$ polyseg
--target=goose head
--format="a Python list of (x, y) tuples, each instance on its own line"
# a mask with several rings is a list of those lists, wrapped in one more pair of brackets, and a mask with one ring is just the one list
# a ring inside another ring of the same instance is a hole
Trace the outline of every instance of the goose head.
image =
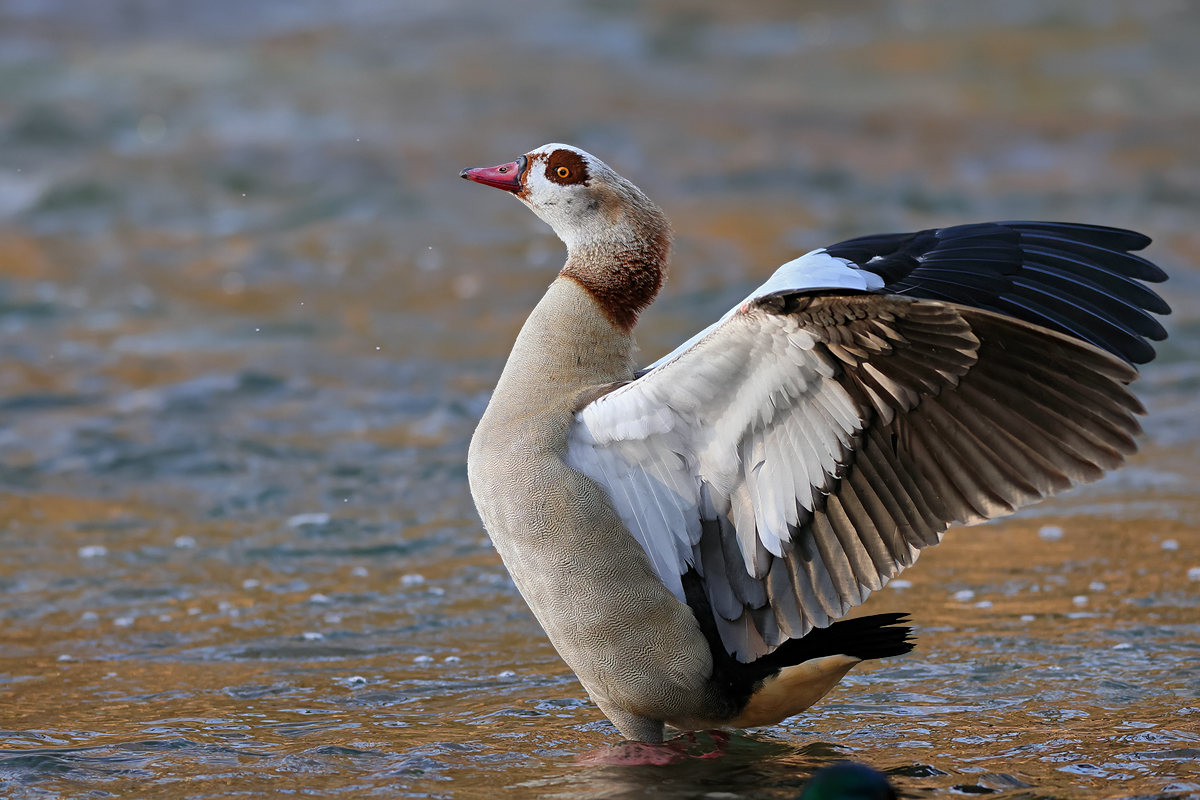
[(465, 179), (511, 192), (554, 230), (567, 247), (569, 256), (561, 274), (579, 281), (594, 296), (611, 319), (622, 328), (631, 328), (639, 312), (650, 303), (661, 287), (671, 243), (670, 226), (660, 209), (633, 184), (593, 155), (571, 145), (552, 143), (535, 149), (513, 161), (493, 167), (465, 169), (459, 175)]

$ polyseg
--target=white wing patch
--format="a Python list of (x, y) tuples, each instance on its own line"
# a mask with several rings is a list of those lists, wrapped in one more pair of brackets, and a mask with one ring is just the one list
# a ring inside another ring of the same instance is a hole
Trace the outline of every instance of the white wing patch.
[(845, 290), (872, 291), (882, 289), (884, 284), (882, 277), (871, 272), (863, 270), (849, 260), (829, 255), (823, 247), (784, 264), (761, 286), (747, 300), (753, 299), (780, 291), (800, 291), (841, 289)]
[(686, 341), (670, 353), (650, 365), (647, 369), (653, 369), (684, 353), (754, 300), (776, 292), (789, 291), (853, 290), (858, 291), (875, 291), (883, 288), (884, 282), (880, 276), (860, 268), (849, 260), (828, 255), (823, 247), (812, 251), (784, 264), (763, 284), (714, 323)]
[[(702, 340), (686, 357), (660, 367), (653, 375), (605, 395), (579, 412), (568, 438), (567, 463), (605, 486), (622, 520), (645, 549), (659, 577), (683, 601), (682, 575), (689, 566), (704, 571), (698, 552), (703, 522), (731, 516), (746, 573), (757, 579), (766, 578), (761, 549), (780, 558), (788, 548), (802, 508), (813, 509), (814, 492), (825, 488), (863, 422), (843, 388), (831, 379), (835, 367), (813, 349), (815, 339), (791, 318), (757, 311), (734, 315), (717, 334)], [(707, 503), (702, 504), (702, 487), (707, 487)]]

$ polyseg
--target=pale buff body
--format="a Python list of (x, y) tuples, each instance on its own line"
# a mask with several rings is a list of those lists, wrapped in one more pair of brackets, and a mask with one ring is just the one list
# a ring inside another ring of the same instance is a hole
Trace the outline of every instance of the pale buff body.
[(468, 461), (471, 490), (489, 534), (514, 581), (558, 652), (576, 673), (595, 702), (627, 737), (651, 742), (661, 738), (663, 720), (687, 730), (717, 725), (707, 683), (713, 667), (708, 646), (690, 609), (671, 594), (654, 573), (643, 550), (625, 528), (599, 484), (565, 465), (566, 437), (580, 392), (593, 386), (632, 378), (636, 348), (632, 335), (614, 326), (586, 290), (570, 278), (558, 277), (524, 325), (486, 411), (472, 439)]
[(773, 724), (812, 705), (834, 687), (860, 659), (833, 655), (787, 668), (766, 681), (744, 709), (731, 709), (712, 682), (712, 655), (692, 611), (666, 588), (598, 484), (565, 464), (568, 431), (581, 394), (593, 387), (632, 378), (636, 348), (632, 334), (612, 324), (592, 296), (572, 278), (559, 276), (526, 321), (470, 445), (468, 469), (472, 493), (488, 532), (516, 585), (561, 656), (575, 672), (593, 700), (627, 738), (650, 742), (662, 740), (664, 723), (683, 730)]

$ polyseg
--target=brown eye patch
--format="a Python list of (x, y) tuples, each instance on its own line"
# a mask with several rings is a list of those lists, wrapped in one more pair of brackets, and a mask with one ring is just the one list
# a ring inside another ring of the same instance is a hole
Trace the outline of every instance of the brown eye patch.
[(545, 174), (547, 179), (561, 185), (570, 185), (587, 183), (589, 176), (586, 163), (579, 153), (564, 149), (557, 149), (547, 158)]

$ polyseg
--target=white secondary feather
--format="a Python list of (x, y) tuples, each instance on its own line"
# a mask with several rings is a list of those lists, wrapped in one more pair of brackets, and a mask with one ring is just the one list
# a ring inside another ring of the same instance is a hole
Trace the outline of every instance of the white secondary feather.
[[(727, 513), (736, 530), (743, 563), (725, 568), (744, 568), (747, 575), (762, 580), (769, 563), (762, 560), (761, 549), (780, 557), (790, 545), (789, 526), (796, 527), (800, 507), (812, 509), (814, 492), (826, 489), (862, 423), (825, 357), (790, 317), (769, 314), (755, 306), (742, 306), (690, 349), (639, 379), (604, 396), (579, 411), (568, 438), (568, 462), (606, 487), (620, 516), (647, 553), (660, 579), (682, 600), (684, 596), (680, 576), (696, 563), (702, 522)], [(707, 503), (702, 503), (702, 489), (707, 486)]]

